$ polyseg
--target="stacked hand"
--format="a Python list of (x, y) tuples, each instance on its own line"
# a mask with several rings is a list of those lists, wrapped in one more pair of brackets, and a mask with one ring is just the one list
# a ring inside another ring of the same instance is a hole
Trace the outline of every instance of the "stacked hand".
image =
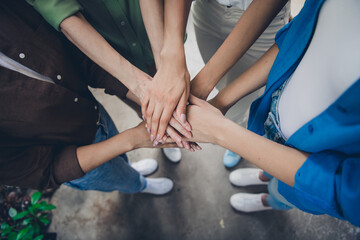
[(150, 139), (156, 147), (159, 143), (164, 143), (169, 136), (180, 147), (184, 147), (191, 151), (200, 150), (201, 148), (195, 143), (183, 141), (183, 138), (191, 138), (191, 126), (186, 120), (186, 111), (190, 88), (190, 77), (185, 63), (185, 59), (181, 59), (178, 61), (171, 61), (172, 65), (166, 62), (160, 66), (154, 77), (147, 87), (143, 97), (141, 99), (141, 104), (143, 117), (146, 122), (146, 127), (150, 135)]

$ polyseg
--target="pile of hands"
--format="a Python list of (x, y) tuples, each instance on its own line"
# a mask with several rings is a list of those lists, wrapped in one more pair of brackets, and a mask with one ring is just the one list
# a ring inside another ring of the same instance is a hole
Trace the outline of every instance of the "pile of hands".
[[(187, 69), (185, 59), (179, 62), (169, 61), (171, 64), (165, 63), (161, 65), (152, 79), (148, 78), (142, 88), (143, 90), (139, 97), (141, 101), (141, 105), (142, 117), (144, 121), (140, 126), (145, 127), (150, 141), (153, 147), (170, 147), (177, 146), (193, 152), (202, 148), (196, 142), (215, 142), (214, 135), (216, 135), (215, 123), (224, 117), (220, 110), (205, 101), (209, 93), (201, 94), (202, 88), (201, 84), (197, 84), (196, 88), (192, 87), (192, 92), (190, 92), (190, 75)], [(198, 83), (201, 81), (192, 81)], [(202, 98), (195, 97), (196, 95)]]

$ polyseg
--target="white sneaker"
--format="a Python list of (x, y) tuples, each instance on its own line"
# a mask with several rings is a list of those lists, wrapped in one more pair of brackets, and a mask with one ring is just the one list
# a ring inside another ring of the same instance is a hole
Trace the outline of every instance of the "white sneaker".
[(264, 170), (262, 170), (258, 168), (240, 168), (230, 173), (229, 178), (230, 182), (235, 185), (238, 186), (260, 185), (264, 185), (268, 184), (268, 182), (264, 181), (263, 181), (259, 178), (259, 174)]
[(144, 159), (137, 162), (132, 163), (131, 166), (133, 168), (138, 171), (141, 175), (145, 176), (149, 175), (153, 173), (157, 170), (158, 166), (158, 164), (156, 160), (149, 158), (148, 159)]
[(258, 194), (238, 193), (233, 195), (232, 195), (230, 199), (230, 203), (232, 207), (239, 211), (246, 212), (253, 212), (267, 210), (273, 209), (272, 208), (268, 206), (264, 206), (261, 199), (263, 193)]
[(181, 157), (181, 152), (179, 148), (164, 148), (162, 149), (165, 156), (172, 162), (176, 163), (180, 161), (182, 156)]
[(140, 192), (145, 193), (147, 193), (157, 195), (163, 195), (171, 191), (173, 187), (173, 181), (168, 178), (146, 178), (147, 182), (146, 188)]

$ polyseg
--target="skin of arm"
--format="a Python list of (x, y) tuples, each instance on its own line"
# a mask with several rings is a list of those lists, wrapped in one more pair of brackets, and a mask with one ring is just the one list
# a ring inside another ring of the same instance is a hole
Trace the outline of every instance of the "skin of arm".
[(204, 67), (191, 82), (191, 94), (205, 100), (218, 82), (225, 74), (245, 53), (258, 38), (284, 6), (287, 2), (287, 0), (253, 0), (253, 1), (237, 23), (232, 31), (220, 47)]
[(230, 84), (223, 89), (218, 93), (216, 97), (209, 101), (211, 104), (217, 108), (224, 114), (228, 111), (227, 110), (243, 97), (249, 94), (265, 85), (270, 71), (279, 50), (275, 43), (262, 57), (247, 70)]
[[(77, 148), (77, 155), (79, 163), (81, 168), (85, 173), (90, 171), (119, 155), (138, 148), (149, 148), (154, 146), (149, 140), (144, 126), (145, 122), (143, 122), (136, 127), (135, 127), (118, 134), (117, 135), (102, 142), (94, 144), (83, 146)], [(169, 142), (158, 146), (161, 147), (173, 147), (177, 145), (168, 141)]]
[(223, 116), (220, 111), (205, 101), (191, 95), (190, 101), (193, 105), (188, 106), (188, 119), (193, 127), (193, 137), (192, 141), (205, 142), (210, 142), (219, 145), (236, 153), (256, 165), (276, 178), (282, 181), (290, 186), (294, 186), (295, 178), (295, 174), (305, 161), (310, 154), (302, 151), (279, 144), (256, 134), (240, 126)]
[[(151, 133), (150, 138), (158, 142), (164, 135), (167, 126), (175, 109), (175, 115), (184, 125), (186, 122), (186, 109), (190, 86), (190, 76), (188, 72), (185, 60), (184, 47), (183, 43), (186, 25), (191, 1), (164, 0), (164, 34), (163, 46), (160, 52), (160, 65), (157, 72), (154, 77), (144, 101), (142, 101), (142, 110)], [(148, 33), (149, 37), (152, 35)]]
[(156, 66), (157, 70), (159, 68), (161, 61), (160, 57), (160, 53), (163, 47), (164, 33), (164, 0), (155, 0), (151, 1), (147, 0), (139, 0), (143, 21), (146, 29), (151, 46)]
[(107, 42), (87, 21), (80, 12), (67, 18), (60, 24), (61, 30), (67, 38), (92, 60), (120, 81), (141, 100), (144, 97), (146, 89), (151, 81), (151, 77), (133, 65), (123, 57), (114, 49), (110, 46)]

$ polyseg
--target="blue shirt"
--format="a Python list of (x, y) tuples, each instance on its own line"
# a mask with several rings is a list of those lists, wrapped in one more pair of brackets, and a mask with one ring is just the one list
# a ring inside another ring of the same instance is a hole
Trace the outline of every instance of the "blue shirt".
[[(360, 78), (350, 87), (331, 105), (323, 112), (300, 128), (289, 138), (285, 144), (311, 154), (296, 173), (294, 188), (279, 181), (278, 191), (290, 202), (302, 210), (315, 214), (327, 214), (341, 219), (345, 219), (360, 227)], [(307, 0), (301, 12), (288, 24), (278, 32), (275, 40), (279, 51), (268, 77), (265, 93), (251, 105), (248, 128), (260, 135), (264, 135), (264, 123), (270, 108), (272, 93), (294, 72), (305, 53), (313, 35), (321, 7), (325, 0)]]

